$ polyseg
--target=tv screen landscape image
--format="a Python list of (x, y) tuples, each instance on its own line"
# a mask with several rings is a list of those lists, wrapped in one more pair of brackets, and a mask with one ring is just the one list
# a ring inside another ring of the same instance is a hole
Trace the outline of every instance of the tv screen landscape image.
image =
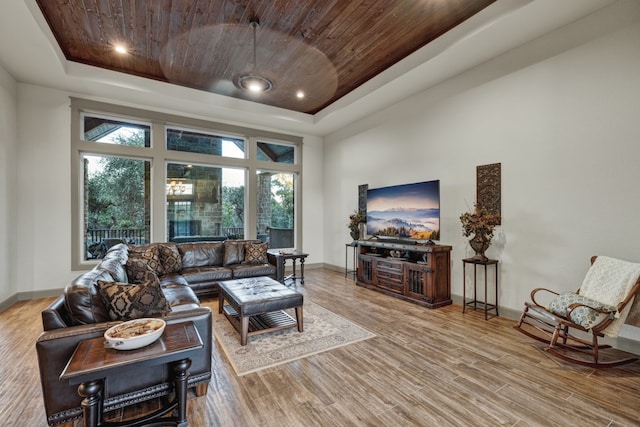
[(383, 238), (409, 239), (416, 240), (440, 240), (440, 211), (439, 180), (430, 181), (371, 189), (367, 190), (367, 212), (366, 227), (368, 235)]

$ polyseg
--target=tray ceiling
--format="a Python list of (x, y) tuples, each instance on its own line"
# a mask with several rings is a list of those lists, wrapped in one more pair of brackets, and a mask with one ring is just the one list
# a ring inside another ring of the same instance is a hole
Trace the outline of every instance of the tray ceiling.
[[(487, 7), (496, 0), (291, 0), (273, 1), (223, 0), (219, 1), (157, 0), (37, 0), (38, 5), (67, 60), (304, 113), (316, 113)], [(273, 86), (269, 92), (254, 94), (237, 86), (239, 77), (246, 74), (257, 74), (272, 81)], [(250, 23), (253, 19), (260, 20), (254, 36)], [(119, 54), (114, 50), (117, 45), (125, 46), (127, 53)], [(305, 97), (296, 96), (301, 90)]]

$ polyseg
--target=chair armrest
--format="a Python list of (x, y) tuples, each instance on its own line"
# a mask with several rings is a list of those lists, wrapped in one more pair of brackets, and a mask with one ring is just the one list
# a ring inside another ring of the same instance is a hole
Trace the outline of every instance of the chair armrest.
[(552, 294), (558, 297), (559, 293), (545, 288), (536, 288), (531, 291), (530, 297), (532, 301), (536, 306), (544, 308), (546, 307), (536, 301), (535, 297), (538, 292), (544, 292)]
[(61, 295), (52, 303), (41, 312), (42, 323), (43, 325), (43, 330), (51, 330), (59, 328), (65, 328), (73, 325), (73, 321), (68, 314), (64, 305), (65, 300), (64, 295)]
[(276, 267), (276, 280), (280, 282), (284, 281), (284, 263), (281, 255), (271, 252), (267, 252), (268, 262)]
[(614, 318), (617, 311), (617, 307), (613, 306), (609, 306), (595, 307), (587, 304), (581, 303), (576, 302), (569, 305), (566, 310), (567, 319), (571, 319), (571, 314), (576, 308), (583, 307), (593, 310), (602, 314), (609, 314), (611, 318)]

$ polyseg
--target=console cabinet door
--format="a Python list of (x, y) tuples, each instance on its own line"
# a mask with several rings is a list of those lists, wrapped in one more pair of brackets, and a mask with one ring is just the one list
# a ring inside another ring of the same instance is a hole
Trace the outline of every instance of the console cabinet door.
[(358, 266), (357, 273), (359, 281), (366, 284), (371, 285), (375, 283), (375, 269), (374, 265), (376, 258), (370, 256), (362, 255), (358, 255)]
[(428, 266), (423, 264), (405, 263), (405, 277), (406, 295), (411, 298), (425, 301), (431, 304), (436, 303), (436, 298), (433, 287), (433, 270)]

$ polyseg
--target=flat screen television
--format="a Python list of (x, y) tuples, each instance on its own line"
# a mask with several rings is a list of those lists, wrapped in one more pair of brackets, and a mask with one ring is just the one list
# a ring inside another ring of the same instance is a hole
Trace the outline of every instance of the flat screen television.
[(374, 236), (382, 239), (407, 240), (411, 242), (440, 240), (440, 207), (439, 180), (429, 181), (371, 189), (367, 190), (366, 230), (368, 236)]

